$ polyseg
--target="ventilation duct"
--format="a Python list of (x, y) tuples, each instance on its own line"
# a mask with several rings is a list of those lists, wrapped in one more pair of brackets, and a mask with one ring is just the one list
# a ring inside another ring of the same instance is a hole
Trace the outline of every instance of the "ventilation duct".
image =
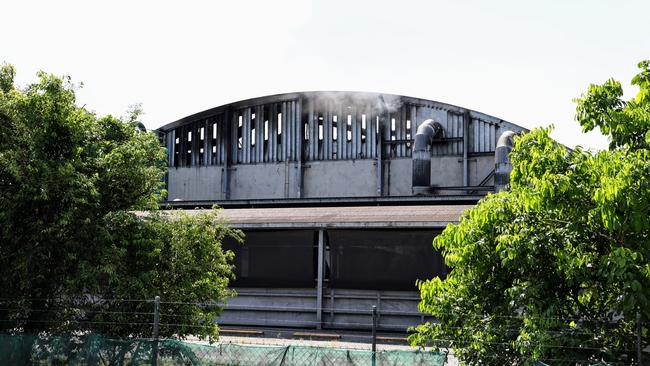
[(515, 132), (511, 131), (506, 131), (499, 136), (495, 151), (495, 170), (494, 179), (495, 191), (499, 192), (507, 189), (510, 181), (510, 174), (512, 170), (512, 165), (510, 161), (509, 155), (514, 146), (514, 138)]
[(413, 194), (420, 195), (429, 194), (431, 190), (431, 146), (435, 138), (440, 137), (443, 132), (442, 126), (438, 123), (431, 119), (428, 119), (418, 126), (413, 147), (412, 160), (412, 184)]

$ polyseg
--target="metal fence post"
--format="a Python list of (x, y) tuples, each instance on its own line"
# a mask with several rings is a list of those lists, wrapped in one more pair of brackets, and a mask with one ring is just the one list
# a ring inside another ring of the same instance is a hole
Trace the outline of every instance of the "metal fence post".
[(160, 297), (156, 295), (154, 305), (154, 313), (153, 334), (152, 355), (151, 362), (152, 366), (157, 366), (158, 350), (159, 327), (160, 315)]
[(637, 326), (637, 356), (637, 361), (638, 365), (643, 365), (641, 355), (642, 354), (641, 349), (641, 334), (642, 330), (641, 319), (641, 313), (637, 312), (636, 320)]
[(374, 366), (376, 365), (376, 338), (377, 316), (377, 309), (376, 305), (373, 305), (372, 308), (372, 358), (371, 365)]

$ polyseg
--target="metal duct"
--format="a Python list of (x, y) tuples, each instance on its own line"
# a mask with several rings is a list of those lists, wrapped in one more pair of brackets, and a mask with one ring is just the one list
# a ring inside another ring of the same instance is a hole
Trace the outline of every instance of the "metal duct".
[(430, 151), (433, 140), (441, 134), (443, 130), (440, 124), (431, 119), (428, 119), (418, 126), (414, 141), (412, 159), (412, 184), (413, 194), (418, 195), (426, 194), (430, 193), (431, 169), (431, 155)]
[(498, 192), (506, 190), (510, 181), (510, 174), (512, 170), (512, 165), (510, 161), (509, 154), (514, 146), (514, 138), (515, 132), (511, 131), (506, 131), (500, 135), (495, 151), (495, 172), (494, 177), (495, 191)]

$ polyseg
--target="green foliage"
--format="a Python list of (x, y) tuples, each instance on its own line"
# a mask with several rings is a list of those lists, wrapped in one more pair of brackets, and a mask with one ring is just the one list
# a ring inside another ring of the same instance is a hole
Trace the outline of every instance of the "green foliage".
[(571, 151), (549, 138), (550, 128), (536, 130), (517, 138), (511, 157), (513, 167), (509, 191), (490, 195), (465, 213), (458, 225), (450, 225), (434, 241), (434, 247), (443, 251), (446, 263), (454, 269), (445, 280), (433, 279), (419, 283), (422, 299), (420, 309), (435, 316), (438, 322), (421, 325), (411, 339), (412, 344), (434, 344), (453, 347), (458, 357), (467, 364), (495, 365), (512, 364), (531, 364), (540, 361), (555, 365), (591, 364), (600, 361), (631, 363), (636, 357), (636, 318), (639, 313), (643, 321), (643, 348), (648, 347), (648, 321), (650, 314), (650, 152), (646, 138), (650, 125), (650, 90), (648, 62), (641, 62), (641, 72), (632, 82), (641, 88), (636, 100), (625, 102), (621, 100), (620, 84), (611, 80), (600, 86), (592, 86), (578, 103), (577, 118), (586, 131), (596, 126), (611, 136), (611, 150), (594, 153), (577, 148)]
[[(13, 84), (14, 68), (5, 64), (0, 70), (0, 330), (19, 330), (29, 332), (98, 329), (110, 335), (150, 335), (154, 296), (159, 295), (163, 301), (192, 302), (222, 302), (230, 293), (226, 287), (232, 272), (228, 261), (232, 255), (221, 251), (220, 242), (224, 235), (238, 235), (212, 213), (166, 221), (156, 211), (144, 216), (133, 215), (134, 210), (155, 209), (164, 191), (161, 182), (166, 169), (165, 152), (154, 134), (137, 130), (138, 106), (134, 107), (130, 116), (122, 120), (111, 116), (99, 117), (75, 104), (75, 86), (67, 79), (39, 72), (39, 82), (20, 89)], [(161, 328), (161, 335), (214, 334), (217, 328), (210, 323), (220, 310), (220, 306), (168, 305), (162, 309), (175, 317), (162, 322), (189, 325), (173, 329)], [(107, 299), (142, 299), (150, 302), (112, 302)]]
[(635, 99), (628, 101), (622, 101), (623, 90), (620, 83), (612, 79), (607, 80), (603, 85), (590, 85), (586, 94), (583, 94), (581, 98), (575, 100), (577, 104), (576, 120), (582, 125), (584, 131), (591, 131), (597, 126), (602, 133), (610, 137), (610, 149), (628, 147), (634, 149), (642, 148), (647, 149), (650, 145), (650, 113), (648, 109), (650, 104), (650, 61), (646, 60), (639, 63), (640, 72), (632, 80), (632, 85), (636, 85), (640, 89)]

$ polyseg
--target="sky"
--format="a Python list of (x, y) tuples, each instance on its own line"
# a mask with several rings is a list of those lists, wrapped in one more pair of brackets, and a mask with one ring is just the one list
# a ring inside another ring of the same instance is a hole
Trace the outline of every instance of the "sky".
[(595, 131), (585, 135), (574, 120), (575, 104), (571, 101), (587, 90), (590, 83), (602, 83), (612, 76), (623, 84), (627, 100), (637, 93), (629, 84), (641, 59), (650, 59), (650, 0), (639, 1), (554, 1), (412, 1), (294, 0), (252, 1), (247, 0), (215, 1), (37, 1), (24, 0), (2, 2), (2, 35), (0, 39), (0, 62), (12, 63), (17, 69), (16, 83), (23, 86), (35, 81), (39, 70), (72, 77), (73, 81), (84, 85), (77, 92), (78, 103), (99, 114), (125, 115), (130, 106), (141, 102), (145, 113), (140, 119), (150, 130), (199, 111), (243, 99), (285, 92), (324, 90), (343, 90), (391, 93), (435, 100), (480, 111), (528, 128), (555, 124), (553, 137), (565, 145), (597, 149), (607, 148), (607, 139)]

